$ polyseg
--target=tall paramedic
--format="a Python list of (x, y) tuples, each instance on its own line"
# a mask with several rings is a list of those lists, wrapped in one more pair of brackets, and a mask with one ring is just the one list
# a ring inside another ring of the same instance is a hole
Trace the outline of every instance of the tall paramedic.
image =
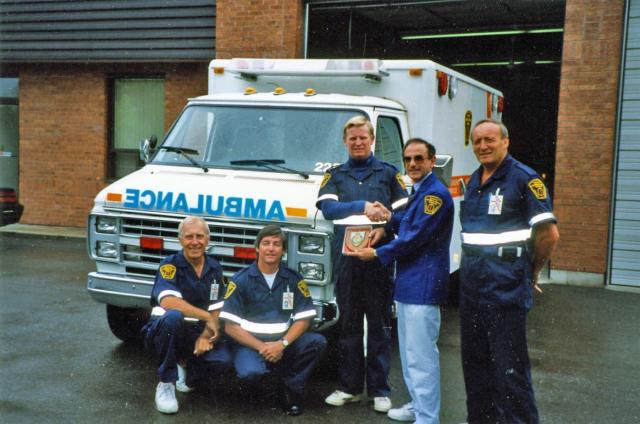
[(468, 420), (469, 424), (486, 423), (538, 423), (539, 419), (532, 383), (526, 337), (526, 315), (532, 306), (534, 290), (541, 292), (538, 282), (539, 273), (556, 246), (559, 236), (549, 194), (545, 185), (537, 173), (508, 154), (509, 138), (507, 129), (500, 121), (484, 120), (475, 124), (472, 132), (473, 150), (481, 166), (471, 175), (461, 208), (463, 254), (460, 269), (460, 314), (462, 363), (466, 389)]
[(200, 217), (190, 216), (181, 221), (178, 228), (181, 251), (166, 258), (161, 262), (151, 294), (151, 300), (153, 307), (151, 319), (143, 331), (145, 335), (145, 345), (162, 361), (158, 370), (160, 381), (156, 389), (155, 403), (158, 410), (164, 413), (177, 413), (178, 403), (175, 394), (176, 387), (180, 392), (189, 392), (208, 372), (223, 374), (231, 369), (231, 355), (225, 342), (221, 340), (221, 334), (218, 316), (222, 307), (225, 290), (223, 279), (222, 268), (216, 260), (205, 253), (209, 242), (209, 229), (207, 223)]
[(453, 228), (454, 208), (453, 201), (448, 189), (432, 172), (436, 159), (434, 146), (422, 139), (414, 138), (404, 143), (403, 160), (407, 173), (413, 182), (412, 193), (405, 208), (392, 215), (386, 229), (398, 235), (396, 239), (381, 247), (364, 249), (347, 253), (365, 260), (372, 260), (377, 257), (385, 266), (392, 266), (396, 260), (397, 269), (394, 298), (397, 303), (398, 335), (402, 373), (412, 401), (400, 407), (389, 410), (388, 417), (395, 420), (415, 422), (419, 424), (439, 424), (440, 400), (440, 377), (439, 354), (437, 343), (440, 327), (440, 305), (446, 303), (449, 274), (449, 249)]
[[(361, 115), (348, 120), (343, 129), (343, 141), (349, 155), (348, 161), (328, 170), (322, 181), (316, 205), (327, 219), (334, 220), (335, 235), (332, 248), (333, 274), (336, 286), (336, 297), (340, 313), (340, 356), (339, 373), (340, 387), (325, 399), (326, 404), (337, 406), (359, 401), (366, 381), (367, 394), (374, 398), (374, 411), (385, 413), (391, 408), (390, 389), (387, 379), (390, 367), (390, 333), (392, 294), (393, 288), (390, 270), (377, 260), (366, 262), (341, 254), (345, 227), (365, 215), (372, 221), (381, 221), (385, 211), (406, 204), (407, 194), (402, 177), (396, 168), (375, 158), (371, 152), (374, 141), (374, 131), (371, 122)], [(365, 316), (367, 320), (367, 354), (365, 363), (363, 340)], [(381, 247), (393, 238), (389, 235), (376, 242)]]

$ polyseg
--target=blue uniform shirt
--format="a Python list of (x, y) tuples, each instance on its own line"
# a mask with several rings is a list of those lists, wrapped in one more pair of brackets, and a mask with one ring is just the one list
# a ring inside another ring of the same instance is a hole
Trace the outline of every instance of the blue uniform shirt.
[[(397, 209), (405, 204), (407, 200), (407, 190), (401, 175), (393, 165), (380, 161), (372, 155), (365, 161), (356, 161), (350, 158), (347, 162), (328, 170), (325, 174), (321, 184), (316, 205), (321, 210), (326, 219), (334, 220), (335, 228), (332, 250), (333, 276), (334, 280), (346, 274), (349, 264), (359, 259), (347, 257), (341, 254), (344, 235), (345, 225), (356, 225), (365, 223), (363, 212), (365, 201), (373, 202), (378, 201), (385, 205), (389, 210)], [(379, 242), (379, 246), (383, 245), (390, 241), (392, 237), (387, 237)], [(337, 208), (332, 208), (334, 201), (345, 207)]]
[(200, 278), (197, 277), (193, 268), (187, 261), (181, 251), (164, 259), (161, 263), (157, 273), (151, 295), (151, 306), (159, 306), (163, 296), (174, 296), (184, 300), (193, 306), (210, 311), (222, 308), (225, 291), (221, 265), (212, 257), (205, 254), (205, 264)]
[(395, 259), (397, 263), (394, 297), (396, 301), (409, 304), (444, 304), (447, 296), (447, 284), (449, 277), (449, 250), (453, 226), (454, 207), (452, 197), (447, 189), (432, 172), (421, 181), (417, 191), (409, 198), (406, 208), (399, 212), (394, 213), (388, 228), (398, 235), (389, 243), (376, 249), (376, 253), (382, 265), (391, 265)]
[[(293, 322), (298, 320), (313, 318), (316, 313), (309, 290), (306, 283), (298, 273), (282, 265), (280, 266), (271, 289), (269, 287), (263, 275), (255, 263), (236, 273), (229, 282), (223, 308), (220, 315), (220, 319), (238, 324), (244, 329), (259, 339), (266, 341), (278, 340), (286, 333)], [(287, 296), (293, 301), (285, 306)]]
[(552, 212), (551, 199), (543, 182), (535, 171), (508, 155), (485, 184), (481, 184), (482, 166), (474, 172), (469, 181), (460, 213), (462, 228), (463, 256), (460, 270), (461, 286), (461, 301), (517, 306), (529, 309), (533, 301), (531, 282), (532, 278), (531, 236), (531, 229), (539, 224), (556, 220)]

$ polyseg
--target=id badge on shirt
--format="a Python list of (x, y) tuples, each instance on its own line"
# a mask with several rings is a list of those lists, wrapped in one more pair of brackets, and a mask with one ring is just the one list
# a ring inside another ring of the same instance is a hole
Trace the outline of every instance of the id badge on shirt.
[(217, 300), (219, 296), (219, 290), (220, 286), (216, 279), (214, 279), (211, 285), (210, 290), (210, 300)]
[(488, 215), (501, 215), (502, 208), (503, 202), (503, 196), (499, 194), (501, 188), (498, 188), (495, 193), (490, 195), (489, 202)]
[(287, 286), (287, 291), (283, 292), (282, 309), (285, 310), (292, 310), (294, 307), (294, 293), (290, 291), (288, 287)]

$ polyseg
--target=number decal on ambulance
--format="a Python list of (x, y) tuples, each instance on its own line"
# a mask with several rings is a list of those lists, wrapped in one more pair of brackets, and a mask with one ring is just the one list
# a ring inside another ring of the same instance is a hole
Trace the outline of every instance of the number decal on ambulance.
[(328, 170), (330, 168), (334, 166), (339, 165), (339, 163), (323, 162), (316, 162), (314, 170), (316, 172), (324, 172)]

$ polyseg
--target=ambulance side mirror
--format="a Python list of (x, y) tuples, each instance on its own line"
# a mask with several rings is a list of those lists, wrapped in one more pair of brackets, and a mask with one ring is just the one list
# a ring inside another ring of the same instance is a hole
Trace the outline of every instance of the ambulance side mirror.
[(448, 155), (436, 155), (436, 162), (433, 171), (434, 173), (447, 188), (451, 185), (452, 170), (453, 164), (453, 157)]
[(157, 143), (157, 137), (153, 134), (149, 139), (145, 139), (140, 141), (140, 145), (139, 149), (140, 153), (140, 160), (144, 162), (145, 164), (148, 163), (155, 150)]

